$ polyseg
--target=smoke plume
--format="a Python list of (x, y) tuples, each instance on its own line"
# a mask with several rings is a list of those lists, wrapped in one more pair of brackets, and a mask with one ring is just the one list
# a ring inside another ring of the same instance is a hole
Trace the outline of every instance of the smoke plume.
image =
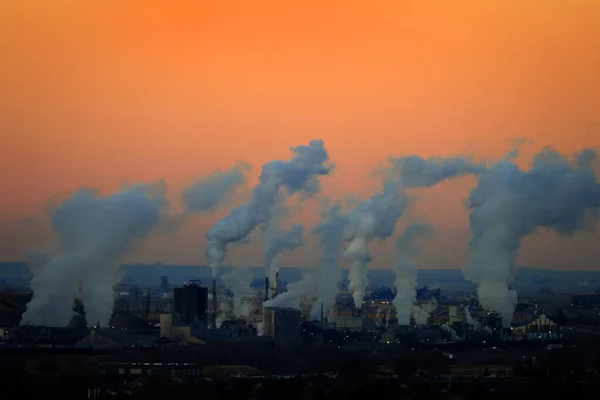
[(251, 283), (253, 278), (253, 274), (249, 268), (233, 267), (229, 273), (222, 276), (222, 280), (227, 288), (233, 292), (233, 314), (237, 317), (247, 316), (242, 314), (243, 306), (242, 300), (245, 296), (256, 293), (256, 290), (251, 287)]
[(341, 278), (340, 257), (344, 242), (343, 234), (349, 221), (346, 214), (342, 212), (340, 205), (336, 204), (327, 208), (323, 215), (323, 220), (311, 231), (318, 237), (321, 249), (321, 258), (318, 271), (317, 292), (317, 300), (312, 309), (311, 316), (313, 320), (319, 319), (322, 305), (325, 312), (328, 312), (335, 304), (336, 297), (339, 291), (339, 286)]
[(431, 225), (421, 222), (416, 222), (407, 227), (399, 237), (396, 242), (395, 281), (396, 294), (392, 303), (396, 309), (397, 320), (400, 325), (409, 325), (410, 321), (411, 312), (416, 301), (417, 281), (417, 270), (414, 257), (420, 249), (416, 243), (419, 239), (432, 237), (434, 233), (434, 229)]
[(182, 197), (185, 208), (188, 212), (201, 212), (214, 211), (219, 206), (230, 200), (236, 189), (246, 182), (246, 173), (251, 170), (251, 166), (244, 163), (238, 163), (233, 167), (225, 171), (216, 171), (205, 177), (198, 180), (183, 192)]
[(291, 251), (303, 245), (303, 226), (298, 224), (287, 231), (281, 231), (276, 228), (272, 227), (268, 230), (266, 235), (268, 241), (264, 256), (265, 277), (269, 277), (271, 283), (275, 284), (276, 275), (279, 270), (279, 264), (276, 262), (279, 255), (287, 251)]
[(78, 296), (78, 289), (80, 281), (85, 287), (81, 296), (86, 309), (88, 322), (107, 324), (112, 312), (113, 300), (113, 286), (119, 281), (120, 259), (131, 251), (133, 247), (146, 237), (152, 229), (158, 225), (162, 213), (167, 205), (164, 187), (160, 185), (138, 185), (108, 197), (101, 198), (96, 192), (89, 190), (81, 190), (58, 207), (52, 215), (52, 227), (59, 239), (59, 245), (52, 257), (40, 268), (35, 270), (31, 283), (34, 295), (22, 319), (23, 323), (58, 327), (68, 325), (72, 315), (73, 299)]
[(350, 215), (349, 228), (345, 231), (346, 240), (350, 242), (344, 255), (345, 259), (351, 262), (349, 277), (350, 282), (349, 287), (353, 292), (354, 303), (357, 308), (361, 307), (365, 289), (368, 285), (367, 270), (371, 257), (368, 248), (368, 244), (373, 237), (385, 239), (392, 235), (399, 217), (403, 214), (409, 203), (409, 197), (404, 188), (430, 187), (445, 180), (468, 174), (481, 174), (485, 169), (485, 164), (477, 164), (466, 158), (457, 157), (450, 159), (431, 158), (425, 159), (416, 156), (400, 157), (391, 159), (392, 166), (387, 173), (388, 177), (383, 184), (383, 191), (375, 195), (358, 206)]
[(474, 319), (473, 318), (469, 310), (469, 306), (468, 305), (463, 307), (463, 308), (465, 315), (466, 322), (469, 326), (473, 328), (474, 331), (478, 331), (481, 330), (482, 326), (480, 322)]
[(419, 305), (415, 303), (412, 308), (412, 313), (414, 321), (417, 326), (426, 326), (430, 315), (437, 307), (437, 302), (434, 300)]
[(470, 259), (463, 273), (466, 279), (477, 285), (479, 301), (484, 308), (492, 309), (499, 313), (504, 327), (510, 327), (517, 298), (516, 292), (510, 289), (516, 273), (516, 260), (523, 238), (542, 228), (550, 229), (562, 235), (571, 235), (579, 230), (594, 227), (599, 216), (600, 198), (600, 186), (591, 165), (596, 158), (596, 152), (588, 149), (579, 153), (571, 160), (552, 149), (547, 148), (535, 156), (530, 171), (523, 171), (510, 160), (500, 161), (481, 175), (477, 186), (473, 190), (468, 200), (470, 211), (470, 223), (472, 234)]
[(278, 199), (279, 188), (284, 187), (287, 194), (304, 193), (308, 195), (314, 195), (321, 190), (319, 178), (329, 173), (332, 167), (328, 165), (329, 156), (324, 146), (324, 141), (314, 140), (310, 144), (291, 148), (294, 156), (290, 161), (273, 161), (264, 165), (261, 172), (259, 184), (253, 189), (253, 196), (250, 202), (234, 209), (224, 218), (217, 222), (207, 235), (206, 257), (213, 270), (213, 276), (216, 277), (219, 266), (225, 258), (229, 243), (236, 242), (248, 236), (259, 224), (268, 223), (272, 209)]
[(368, 247), (369, 242), (375, 237), (382, 239), (388, 238), (394, 231), (397, 219), (401, 216), (408, 204), (408, 197), (402, 188), (394, 182), (390, 180), (384, 183), (384, 190), (359, 205), (349, 216), (349, 222), (344, 233), (345, 238), (349, 243), (344, 254), (344, 259), (351, 262), (349, 274), (349, 288), (353, 293), (353, 297), (356, 308), (361, 308), (365, 290), (368, 285), (367, 271), (371, 256)]
[(434, 157), (425, 159), (415, 155), (412, 156), (396, 158), (391, 159), (394, 166), (393, 172), (398, 173), (403, 186), (407, 188), (413, 188), (430, 187), (448, 179), (466, 175), (477, 175), (483, 173), (486, 169), (485, 163), (477, 163), (467, 157), (439, 158)]
[(447, 332), (451, 335), (451, 340), (454, 341), (462, 341), (462, 339), (451, 326), (444, 324), (442, 325), (440, 325), (443, 330)]
[(300, 309), (300, 305), (311, 300), (315, 293), (315, 281), (311, 273), (305, 273), (300, 281), (288, 284), (286, 287), (286, 292), (279, 295), (275, 298), (262, 303), (264, 307), (288, 307), (298, 309)]

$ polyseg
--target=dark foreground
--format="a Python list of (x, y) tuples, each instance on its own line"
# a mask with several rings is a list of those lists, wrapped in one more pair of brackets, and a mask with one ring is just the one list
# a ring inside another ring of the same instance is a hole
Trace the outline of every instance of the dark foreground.
[(366, 399), (375, 398), (424, 399), (532, 399), (542, 398), (597, 399), (600, 392), (600, 346), (596, 344), (575, 345), (556, 350), (548, 350), (545, 345), (533, 345), (526, 347), (486, 348), (404, 349), (396, 347), (355, 351), (306, 346), (296, 349), (259, 349), (253, 347), (214, 347), (208, 346), (154, 350), (102, 352), (90, 350), (85, 351), (13, 349), (0, 350), (0, 381), (3, 397), (11, 399), (59, 398), (72, 399), (171, 399)]
[(33, 399), (45, 397), (77, 399), (117, 399), (121, 398), (136, 399), (279, 399), (357, 399), (380, 398), (455, 400), (464, 399), (522, 399), (545, 398), (596, 399), (600, 385), (592, 383), (522, 382), (490, 382), (480, 381), (444, 382), (402, 382), (396, 379), (362, 379), (351, 383), (343, 379), (329, 380), (322, 378), (259, 379), (255, 380), (233, 379), (218, 382), (202, 379), (186, 383), (178, 381), (148, 380), (132, 381), (126, 384), (112, 384), (103, 389), (100, 382), (69, 381), (68, 376), (53, 383), (31, 382), (27, 384), (9, 384), (3, 387), (3, 397), (13, 399)]

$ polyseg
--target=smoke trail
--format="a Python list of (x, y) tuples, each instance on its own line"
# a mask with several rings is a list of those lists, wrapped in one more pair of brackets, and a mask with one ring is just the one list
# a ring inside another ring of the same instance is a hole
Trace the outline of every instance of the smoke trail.
[(129, 253), (135, 245), (148, 235), (151, 230), (158, 225), (161, 215), (167, 204), (164, 187), (153, 185), (138, 185), (108, 197), (100, 198), (96, 192), (88, 190), (81, 190), (57, 208), (52, 217), (52, 226), (58, 237), (60, 245), (55, 254), (44, 266), (36, 271), (31, 282), (34, 296), (22, 318), (23, 323), (53, 326), (68, 326), (72, 313), (73, 300), (78, 294), (78, 281), (86, 285), (82, 295), (86, 310), (88, 322), (107, 324), (112, 312), (113, 286), (118, 282), (119, 262), (121, 258)]
[(233, 267), (229, 273), (222, 276), (222, 279), (226, 287), (233, 292), (233, 312), (236, 317), (242, 317), (242, 301), (245, 296), (257, 293), (251, 286), (251, 283), (253, 279), (253, 274), (249, 268)]
[(414, 261), (414, 257), (419, 250), (416, 241), (422, 238), (430, 238), (434, 234), (434, 229), (431, 225), (421, 222), (416, 222), (407, 227), (397, 240), (396, 244), (395, 281), (396, 295), (392, 303), (396, 309), (397, 320), (400, 325), (408, 325), (410, 322), (410, 317), (413, 306), (416, 302), (417, 280), (417, 269)]
[(313, 195), (319, 192), (321, 188), (319, 178), (330, 173), (331, 166), (327, 165), (329, 156), (324, 146), (324, 141), (314, 140), (310, 144), (291, 148), (295, 156), (289, 161), (273, 161), (263, 165), (259, 184), (253, 189), (253, 198), (249, 203), (234, 209), (224, 218), (217, 222), (207, 235), (206, 257), (213, 270), (213, 274), (215, 278), (219, 266), (225, 258), (228, 244), (232, 242), (236, 242), (249, 235), (258, 225), (269, 221), (272, 209), (277, 201), (280, 187), (285, 187), (287, 194), (302, 193)]
[(462, 341), (462, 339), (451, 326), (444, 324), (442, 325), (440, 325), (443, 330), (447, 332), (451, 335), (451, 340), (454, 341)]
[(476, 163), (468, 157), (455, 157), (446, 159), (433, 157), (425, 159), (415, 155), (407, 157), (395, 158), (391, 160), (394, 166), (393, 172), (398, 173), (404, 187), (409, 188), (430, 187), (448, 179), (466, 175), (477, 175), (483, 173), (486, 169), (485, 163)]
[(205, 177), (198, 180), (183, 192), (182, 197), (185, 208), (188, 212), (200, 212), (213, 211), (227, 201), (230, 200), (236, 189), (246, 181), (246, 173), (252, 169), (250, 165), (243, 163), (238, 163), (233, 167), (225, 171), (216, 171)]
[(311, 316), (313, 320), (319, 319), (322, 305), (324, 311), (328, 312), (335, 304), (336, 297), (339, 291), (339, 284), (341, 279), (340, 256), (344, 242), (343, 234), (349, 222), (348, 217), (342, 211), (340, 205), (336, 204), (329, 207), (323, 214), (323, 221), (316, 226), (312, 231), (319, 239), (321, 250), (321, 259), (318, 272), (317, 291), (317, 300), (312, 309)]
[(383, 190), (358, 206), (350, 215), (350, 222), (349, 227), (346, 231), (346, 240), (350, 242), (344, 256), (346, 260), (351, 261), (351, 267), (349, 275), (350, 283), (349, 287), (353, 292), (353, 296), (356, 308), (360, 308), (368, 282), (367, 277), (367, 268), (371, 258), (368, 248), (368, 244), (372, 238), (386, 239), (393, 233), (397, 220), (404, 212), (409, 203), (409, 197), (404, 188), (430, 187), (445, 180), (468, 174), (481, 174), (485, 169), (485, 164), (477, 164), (466, 158), (457, 157), (450, 159), (431, 158), (425, 159), (415, 156), (390, 159), (392, 166), (388, 172), (388, 177), (383, 185)]
[(414, 321), (417, 326), (425, 326), (428, 324), (428, 320), (431, 313), (436, 310), (437, 306), (437, 301), (433, 300), (431, 301), (420, 305), (414, 304), (412, 308), (412, 313)]
[(353, 297), (356, 308), (361, 308), (364, 296), (364, 292), (368, 284), (367, 271), (371, 256), (368, 247), (369, 242), (375, 237), (385, 239), (393, 233), (397, 219), (401, 216), (408, 204), (408, 197), (402, 188), (396, 183), (390, 180), (384, 183), (384, 190), (359, 205), (349, 216), (349, 222), (344, 233), (346, 239), (349, 243), (344, 254), (344, 259), (351, 262), (349, 274), (349, 288), (353, 293)]
[(276, 274), (279, 270), (277, 259), (279, 255), (287, 251), (291, 251), (303, 245), (303, 226), (298, 224), (292, 227), (289, 231), (281, 231), (271, 226), (267, 232), (268, 242), (267, 246), (265, 250), (264, 259), (265, 276), (269, 278), (271, 283), (275, 284)]
[(288, 284), (286, 287), (287, 291), (279, 295), (275, 298), (262, 303), (264, 307), (289, 307), (299, 309), (302, 303), (311, 300), (315, 293), (315, 281), (312, 275), (308, 273), (305, 273), (300, 281)]
[(517, 293), (510, 289), (516, 272), (516, 260), (522, 239), (541, 227), (553, 230), (562, 235), (572, 235), (579, 230), (595, 225), (600, 207), (600, 185), (591, 166), (597, 155), (593, 150), (585, 150), (576, 155), (572, 161), (549, 147), (535, 156), (530, 171), (523, 171), (510, 160), (501, 161), (490, 168), (480, 177), (477, 187), (471, 192), (468, 202), (472, 235), (470, 260), (463, 272), (466, 279), (476, 284), (480, 303), (485, 308), (492, 309), (499, 313), (504, 327), (510, 327), (517, 300)]
[(463, 308), (464, 311), (467, 324), (471, 327), (476, 331), (480, 330), (482, 327), (480, 322), (474, 319), (470, 313), (468, 305)]

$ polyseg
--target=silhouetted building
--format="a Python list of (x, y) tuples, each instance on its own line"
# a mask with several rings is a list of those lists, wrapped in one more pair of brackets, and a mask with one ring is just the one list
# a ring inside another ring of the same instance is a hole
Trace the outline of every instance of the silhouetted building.
[(265, 307), (263, 311), (264, 315), (263, 325), (264, 335), (272, 337), (275, 343), (283, 345), (287, 345), (296, 346), (301, 344), (301, 311), (293, 308), (275, 307)]
[(208, 288), (201, 286), (196, 282), (174, 289), (173, 302), (174, 318), (177, 320), (173, 322), (188, 325), (200, 321), (206, 323), (208, 300)]

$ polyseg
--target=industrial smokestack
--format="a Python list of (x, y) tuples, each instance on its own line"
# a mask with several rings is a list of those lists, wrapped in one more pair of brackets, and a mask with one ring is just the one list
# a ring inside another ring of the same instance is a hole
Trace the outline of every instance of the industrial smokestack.
[(276, 272), (275, 276), (275, 280), (273, 288), (273, 298), (276, 298), (278, 294), (278, 285), (279, 277), (278, 279), (279, 273), (280, 272)]
[(265, 292), (264, 301), (268, 301), (269, 299), (269, 279), (267, 276), (265, 279)]
[(216, 329), (216, 322), (218, 306), (217, 303), (217, 288), (216, 279), (213, 278), (212, 283), (212, 290), (213, 304), (212, 321), (212, 325), (213, 329)]
[(324, 320), (324, 305), (325, 304), (321, 303), (321, 322), (325, 321)]

